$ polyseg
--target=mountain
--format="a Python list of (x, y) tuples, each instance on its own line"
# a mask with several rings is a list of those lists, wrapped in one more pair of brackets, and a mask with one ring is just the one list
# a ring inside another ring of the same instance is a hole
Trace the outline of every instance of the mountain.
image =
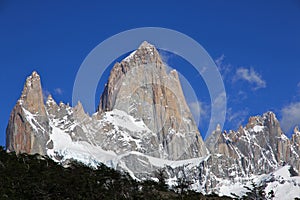
[(158, 145), (162, 145), (163, 154), (154, 156), (174, 160), (205, 156), (208, 152), (204, 144), (189, 108), (185, 100), (177, 72), (173, 70), (167, 73), (167, 66), (163, 62), (158, 52), (154, 46), (145, 41), (140, 46), (140, 47), (120, 63), (116, 63), (111, 71), (108, 81), (102, 94), (100, 100), (100, 104), (98, 108), (98, 115), (106, 111), (110, 111), (114, 109), (121, 110), (132, 116), (136, 119), (143, 121), (151, 131), (157, 135)]
[[(236, 131), (222, 131), (219, 125), (204, 143), (185, 100), (177, 72), (171, 69), (164, 63), (155, 47), (147, 42), (143, 42), (138, 49), (112, 68), (110, 75), (103, 91), (97, 111), (91, 116), (86, 113), (80, 101), (73, 107), (63, 103), (57, 103), (50, 94), (44, 103), (40, 76), (35, 72), (27, 78), (22, 94), (11, 113), (6, 133), (7, 140), (6, 145), (8, 151), (23, 153), (47, 155), (53, 160), (66, 166), (73, 160), (81, 162), (95, 169), (102, 163), (109, 167), (122, 171), (128, 172), (133, 179), (140, 180), (150, 179), (157, 180), (156, 174), (158, 170), (163, 169), (170, 187), (175, 187), (180, 179), (190, 183), (189, 188), (207, 194), (214, 192), (220, 195), (232, 195), (231, 193), (241, 196), (245, 195), (255, 180), (257, 184), (264, 186), (265, 190), (288, 187), (292, 188), (289, 198), (295, 198), (300, 190), (300, 180), (296, 178), (273, 176), (280, 168), (288, 169), (297, 175), (300, 171), (300, 133), (297, 127), (291, 139), (287, 138), (282, 131), (274, 113), (268, 112), (260, 116), (251, 117), (246, 127), (241, 127)], [(282, 191), (276, 190), (278, 196), (282, 195)]]
[(159, 54), (153, 45), (143, 42), (138, 49), (120, 63), (116, 63), (112, 70), (101, 98), (98, 111), (91, 116), (87, 115), (79, 101), (77, 106), (72, 107), (61, 102), (58, 104), (50, 95), (44, 104), (43, 100), (40, 76), (35, 72), (27, 78), (22, 95), (12, 112), (7, 129), (7, 149), (19, 153), (41, 154), (49, 156), (58, 162), (65, 164), (70, 160), (74, 159), (94, 167), (100, 163), (104, 163), (111, 167), (128, 171), (136, 178), (151, 177), (156, 169), (163, 167), (169, 163), (179, 165), (184, 161), (194, 163), (209, 154), (186, 103), (178, 76), (175, 70), (167, 72), (167, 65), (163, 63)]

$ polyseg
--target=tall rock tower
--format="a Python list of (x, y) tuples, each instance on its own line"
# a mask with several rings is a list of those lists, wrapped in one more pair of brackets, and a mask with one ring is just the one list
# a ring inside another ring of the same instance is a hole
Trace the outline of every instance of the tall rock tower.
[(9, 151), (14, 151), (17, 153), (28, 153), (33, 154), (38, 153), (42, 155), (46, 155), (46, 144), (49, 138), (49, 121), (43, 100), (42, 88), (41, 85), (40, 76), (34, 71), (26, 80), (22, 94), (11, 113), (9, 122), (6, 131), (6, 146)]
[(101, 96), (98, 111), (99, 118), (103, 112), (115, 109), (121, 110), (138, 119), (143, 120), (150, 130), (156, 133), (164, 153), (161, 157), (174, 160), (204, 156), (208, 153), (185, 99), (181, 86), (177, 72), (174, 70), (167, 72), (168, 68), (160, 56), (156, 48), (152, 45), (145, 41), (140, 46), (140, 47), (120, 63), (116, 63), (110, 73), (109, 79)]

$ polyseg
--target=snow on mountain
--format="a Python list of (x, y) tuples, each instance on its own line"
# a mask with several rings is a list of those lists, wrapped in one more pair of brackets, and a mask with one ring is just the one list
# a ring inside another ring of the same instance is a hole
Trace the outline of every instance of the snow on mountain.
[(235, 183), (228, 181), (224, 181), (222, 185), (220, 186), (220, 190), (219, 195), (223, 195), (228, 196), (235, 197), (234, 195), (241, 197), (245, 195), (250, 190), (247, 188), (253, 189), (253, 183), (258, 186), (265, 185), (265, 190), (266, 196), (270, 198), (270, 193), (273, 192), (274, 196), (272, 199), (276, 200), (287, 199), (291, 199), (300, 198), (300, 188), (299, 190), (300, 182), (300, 176), (292, 176), (290, 170), (291, 166), (287, 165), (277, 169), (273, 172), (268, 174), (258, 175), (253, 176), (243, 180), (246, 184), (242, 184), (238, 179)]
[[(52, 148), (47, 150), (47, 154), (54, 160), (61, 163), (67, 163), (68, 160), (75, 160), (83, 163), (96, 169), (101, 162), (108, 166), (117, 169), (122, 169), (128, 172), (135, 178), (140, 179), (135, 176), (135, 172), (132, 171), (131, 166), (127, 166), (126, 162), (123, 161), (123, 159), (129, 156), (133, 156), (138, 157), (139, 162), (146, 165), (156, 169), (166, 167), (176, 168), (184, 165), (190, 168), (195, 167), (206, 158), (196, 158), (185, 160), (174, 161), (162, 159), (146, 155), (137, 151), (132, 151), (121, 154), (117, 154), (113, 151), (103, 150), (100, 146), (96, 146), (89, 143), (85, 141), (73, 141), (71, 137), (68, 133), (68, 131), (65, 131), (58, 127), (57, 128), (58, 123), (55, 124), (51, 122), (50, 125), (52, 129), (49, 142), (53, 143)], [(104, 120), (110, 121), (112, 120), (114, 124), (118, 124), (118, 127), (134, 130), (143, 131), (149, 131), (142, 122), (133, 120), (132, 116), (128, 116), (125, 112), (114, 110), (105, 114)], [(120, 121), (117, 120), (115, 121), (111, 119), (113, 113), (113, 116), (118, 115)], [(128, 122), (129, 119), (131, 123), (122, 123), (124, 122)], [(139, 129), (135, 128), (139, 127)]]
[(115, 153), (111, 151), (103, 151), (100, 147), (94, 146), (84, 141), (72, 141), (71, 136), (62, 130), (58, 128), (51, 124), (52, 132), (50, 135), (50, 139), (53, 143), (53, 148), (47, 150), (47, 155), (57, 162), (61, 162), (63, 163), (68, 160), (75, 160), (85, 164), (94, 168), (96, 168), (101, 162), (110, 167), (114, 167), (113, 161), (116, 157)]
[(142, 120), (135, 119), (135, 118), (129, 115), (125, 112), (120, 110), (114, 109), (114, 110), (106, 112), (105, 113), (103, 119), (103, 121), (109, 122), (114, 125), (118, 127), (122, 127), (128, 129), (129, 131), (136, 132), (151, 132), (151, 131), (145, 124)]
[(274, 200), (287, 199), (289, 199), (300, 198), (300, 192), (299, 188), (300, 184), (300, 177), (298, 176), (292, 176), (290, 170), (291, 166), (287, 165), (287, 166), (282, 167), (272, 173), (270, 173), (268, 179), (270, 182), (267, 183), (267, 187), (265, 189), (266, 193), (268, 193), (273, 190), (275, 196)]

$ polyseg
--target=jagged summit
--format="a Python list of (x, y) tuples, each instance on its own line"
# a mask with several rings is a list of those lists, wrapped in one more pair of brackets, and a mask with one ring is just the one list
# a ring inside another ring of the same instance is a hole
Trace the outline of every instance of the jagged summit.
[(155, 46), (146, 41), (143, 41), (139, 47), (138, 49), (147, 48), (155, 48)]
[[(236, 131), (230, 131), (228, 135), (218, 129), (213, 132), (206, 142), (207, 145), (212, 153), (224, 155), (228, 156), (230, 158), (243, 158), (243, 162), (246, 162), (252, 169), (240, 169), (253, 173), (253, 168), (261, 173), (268, 173), (285, 163), (289, 162), (293, 166), (300, 171), (300, 167), (298, 159), (300, 154), (300, 148), (298, 148), (300, 140), (297, 134), (297, 128), (291, 140), (283, 133), (278, 120), (273, 112), (267, 112), (260, 116), (250, 117), (248, 122), (245, 127), (241, 127)], [(295, 148), (299, 150), (296, 151)], [(260, 167), (255, 167), (257, 165)]]
[(40, 78), (39, 74), (35, 71), (33, 71), (30, 76), (27, 77), (24, 85), (21, 97), (21, 99), (26, 99), (27, 95), (28, 97), (28, 92), (34, 88), (39, 87), (41, 83), (40, 82)]
[(163, 62), (161, 57), (155, 46), (151, 44), (146, 41), (144, 41), (138, 48), (138, 49), (132, 52), (129, 56), (125, 58), (122, 62), (127, 62), (131, 67), (133, 64), (134, 63), (141, 63), (146, 64), (152, 62), (156, 62), (162, 64)]
[(46, 105), (50, 107), (57, 105), (57, 104), (53, 98), (51, 94), (49, 94), (46, 101)]

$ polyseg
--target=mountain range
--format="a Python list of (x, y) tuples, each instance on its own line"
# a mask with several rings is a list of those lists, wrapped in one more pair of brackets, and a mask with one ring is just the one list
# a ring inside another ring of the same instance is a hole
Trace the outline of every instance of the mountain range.
[(50, 94), (45, 103), (43, 95), (40, 76), (34, 71), (26, 80), (22, 94), (11, 113), (6, 132), (6, 150), (18, 153), (40, 154), (48, 156), (55, 161), (67, 166), (70, 161), (77, 160), (95, 169), (101, 163), (118, 170), (128, 172), (135, 180), (156, 179), (155, 172), (163, 167), (167, 177), (167, 182), (170, 187), (176, 185), (176, 179), (183, 178), (188, 180), (192, 189), (207, 194), (214, 192), (220, 195), (236, 196), (242, 196), (247, 193), (247, 188), (257, 185), (263, 186), (267, 195), (272, 190), (276, 199), (290, 199), (300, 197), (300, 179), (298, 175), (300, 171), (300, 131), (296, 126), (291, 139), (284, 134), (274, 113), (268, 111), (261, 116), (250, 117), (246, 127), (241, 126), (238, 130), (222, 131), (219, 125), (204, 142), (184, 97), (178, 74), (175, 70), (168, 71), (168, 66), (163, 62), (159, 53), (155, 47), (147, 42), (143, 42), (140, 47), (119, 63), (113, 66), (101, 97), (97, 111), (91, 115), (87, 114), (80, 102), (73, 107), (63, 103), (57, 103)]

